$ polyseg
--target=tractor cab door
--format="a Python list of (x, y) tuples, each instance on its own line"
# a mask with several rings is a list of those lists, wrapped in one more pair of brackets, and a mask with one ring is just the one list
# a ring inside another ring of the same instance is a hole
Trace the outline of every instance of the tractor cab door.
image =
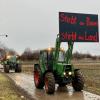
[(47, 52), (45, 51), (41, 51), (40, 54), (40, 64), (41, 68), (45, 68), (47, 65)]
[(51, 70), (53, 66), (53, 57), (52, 53), (47, 51), (43, 51), (42, 53), (41, 51), (41, 61), (40, 59), (41, 65), (46, 67), (46, 69)]
[(47, 65), (47, 52), (45, 50), (43, 53), (43, 59), (44, 57), (43, 61), (44, 59), (44, 64)]
[(48, 69), (50, 69), (50, 71), (53, 67), (53, 52), (51, 51), (49, 52), (48, 50), (47, 55), (47, 59)]

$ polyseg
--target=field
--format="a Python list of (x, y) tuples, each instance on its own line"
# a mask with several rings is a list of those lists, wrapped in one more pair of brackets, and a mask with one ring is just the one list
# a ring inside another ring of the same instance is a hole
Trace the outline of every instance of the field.
[(85, 80), (85, 88), (84, 89), (86, 90), (100, 95), (100, 61), (96, 61), (90, 60), (91, 61), (85, 60), (81, 60), (77, 61), (73, 61), (73, 63), (75, 66), (75, 68), (80, 68), (82, 73), (83, 73)]
[[(99, 95), (100, 95), (100, 61), (98, 60), (84, 59), (82, 60), (73, 60), (72, 62), (76, 69), (77, 68), (81, 69), (82, 74), (83, 73), (85, 80), (85, 85), (84, 90), (86, 90), (90, 92), (95, 93)], [(23, 68), (23, 72), (27, 73), (32, 74), (33, 70), (33, 66), (34, 68), (33, 63), (34, 62), (23, 62), (22, 64)]]

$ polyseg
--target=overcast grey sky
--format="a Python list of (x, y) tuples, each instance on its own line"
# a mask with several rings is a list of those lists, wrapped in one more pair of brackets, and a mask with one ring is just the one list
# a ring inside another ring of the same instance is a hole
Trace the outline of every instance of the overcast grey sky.
[[(23, 52), (25, 48), (29, 47), (34, 50), (35, 49), (44, 48), (55, 45), (56, 35), (57, 35), (59, 31), (58, 14), (61, 11), (68, 12), (83, 13), (98, 14), (99, 16), (99, 26), (100, 24), (100, 0), (0, 0), (0, 34), (4, 33), (9, 35), (9, 37), (8, 38), (2, 37), (0, 37), (0, 41), (10, 48), (13, 48), (20, 53), (22, 53)], [(75, 43), (74, 48), (74, 53), (76, 50), (83, 53), (90, 53), (94, 55), (100, 55), (100, 43)]]

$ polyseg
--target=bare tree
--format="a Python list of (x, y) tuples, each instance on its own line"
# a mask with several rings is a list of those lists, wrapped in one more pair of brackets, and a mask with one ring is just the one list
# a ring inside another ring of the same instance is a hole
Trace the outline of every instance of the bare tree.
[(33, 58), (33, 53), (31, 49), (30, 48), (26, 48), (22, 54), (21, 57), (22, 60), (32, 60)]

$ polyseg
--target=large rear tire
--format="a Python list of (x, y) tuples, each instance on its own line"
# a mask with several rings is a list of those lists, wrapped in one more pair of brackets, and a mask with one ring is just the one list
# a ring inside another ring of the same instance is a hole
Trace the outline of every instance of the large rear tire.
[(4, 71), (5, 73), (9, 73), (9, 65), (4, 65)]
[(22, 70), (21, 65), (19, 64), (17, 64), (15, 68), (15, 72), (16, 72), (20, 73)]
[(45, 75), (45, 89), (46, 93), (51, 94), (53, 94), (55, 91), (55, 79), (53, 73), (49, 72), (48, 71)]
[(34, 79), (35, 87), (39, 89), (42, 89), (44, 85), (43, 76), (42, 78), (40, 67), (39, 69), (39, 65), (35, 65), (37, 66), (34, 66), (34, 74), (33, 72), (34, 76)]
[(83, 90), (84, 84), (84, 78), (82, 74), (79, 70), (78, 70), (74, 72), (75, 75), (72, 82), (72, 85), (75, 91), (79, 91)]

